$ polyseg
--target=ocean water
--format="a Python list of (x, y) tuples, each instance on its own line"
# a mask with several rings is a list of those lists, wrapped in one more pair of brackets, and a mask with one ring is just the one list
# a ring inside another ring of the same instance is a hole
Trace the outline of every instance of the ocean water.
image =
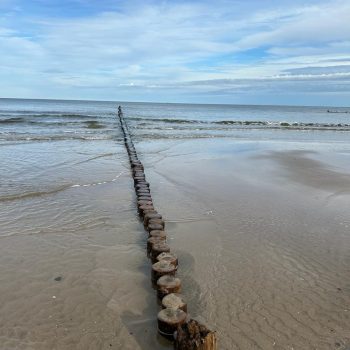
[[(114, 145), (120, 142), (122, 137), (116, 115), (117, 105), (122, 105), (125, 117), (135, 141), (197, 139), (204, 138), (288, 142), (327, 142), (339, 144), (348, 142), (350, 131), (350, 108), (260, 106), (171, 104), (116, 102), (0, 99), (0, 147), (3, 165), (1, 175), (4, 180), (0, 190), (0, 201), (6, 201), (49, 193), (80, 185), (81, 179), (80, 173), (84, 173), (84, 180), (89, 178), (83, 167), (85, 160), (81, 160), (81, 170), (74, 170), (73, 164), (81, 151), (85, 150), (93, 159), (97, 158), (106, 159), (117, 155), (113, 151)], [(81, 183), (87, 186), (116, 180), (112, 174), (108, 177), (98, 168), (95, 172), (93, 180)], [(72, 172), (57, 178), (61, 172)], [(51, 171), (56, 173), (49, 177)]]
[(26, 142), (64, 140), (116, 140), (118, 136), (116, 132), (117, 125), (116, 114), (117, 105), (122, 105), (125, 115), (135, 137), (139, 139), (181, 138), (202, 138), (223, 137), (269, 139), (307, 139), (320, 137), (324, 139), (337, 140), (346, 139), (350, 130), (350, 108), (263, 106), (169, 104), (114, 102), (79, 101), (34, 100), (0, 99), (0, 143), (23, 141)]

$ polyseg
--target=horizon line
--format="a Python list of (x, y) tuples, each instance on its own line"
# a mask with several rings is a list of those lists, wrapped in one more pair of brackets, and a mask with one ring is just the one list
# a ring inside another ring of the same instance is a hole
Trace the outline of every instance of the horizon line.
[(332, 109), (337, 108), (350, 108), (350, 106), (340, 106), (318, 105), (308, 105), (286, 104), (254, 104), (222, 103), (205, 103), (191, 102), (193, 103), (185, 102), (166, 102), (144, 101), (129, 101), (111, 100), (77, 99), (48, 98), (34, 98), (12, 97), (0, 97), (0, 100), (6, 100), (4, 99), (13, 100), (29, 100), (52, 101), (59, 101), (92, 102), (99, 102), (122, 103), (136, 103), (163, 104), (186, 105), (204, 105), (213, 106), (217, 105), (230, 106), (245, 106), (268, 107), (309, 107), (328, 108)]

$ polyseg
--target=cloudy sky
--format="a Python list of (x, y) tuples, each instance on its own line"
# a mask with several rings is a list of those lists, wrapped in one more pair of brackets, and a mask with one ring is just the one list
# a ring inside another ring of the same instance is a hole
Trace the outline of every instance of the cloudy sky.
[(130, 0), (126, 1), (110, 0), (0, 0), (0, 97), (83, 99), (172, 102), (274, 104), (350, 106), (350, 0), (325, 1), (299, 0), (218, 0), (164, 1)]

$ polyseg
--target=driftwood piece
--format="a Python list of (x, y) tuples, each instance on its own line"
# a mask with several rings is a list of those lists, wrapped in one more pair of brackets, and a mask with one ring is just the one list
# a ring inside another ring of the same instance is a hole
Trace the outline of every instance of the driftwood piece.
[(210, 330), (205, 326), (199, 323), (195, 320), (192, 319), (186, 323), (185, 323), (178, 327), (175, 338), (174, 347), (175, 350), (217, 350), (217, 342), (216, 333)]

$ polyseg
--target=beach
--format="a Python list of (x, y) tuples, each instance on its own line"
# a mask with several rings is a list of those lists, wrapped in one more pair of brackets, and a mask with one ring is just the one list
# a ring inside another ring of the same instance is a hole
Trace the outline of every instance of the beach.
[[(151, 187), (155, 205), (165, 218), (169, 244), (179, 258), (179, 274), (191, 315), (218, 332), (219, 349), (347, 349), (350, 345), (350, 255), (350, 146), (347, 115), (327, 115), (327, 108), (251, 107), (144, 104), (120, 103)], [(116, 115), (118, 103), (51, 101), (15, 101), (1, 100), (1, 132), (0, 144), (3, 166), (0, 171), (3, 182), (0, 195), (0, 292), (1, 298), (0, 349), (171, 349), (172, 345), (156, 333), (156, 315), (159, 308), (150, 279), (151, 265), (145, 254), (146, 236), (138, 216), (129, 165)]]
[[(349, 156), (345, 156), (337, 168), (316, 158), (328, 157), (323, 152), (292, 150), (275, 151), (276, 145), (265, 145), (259, 150), (248, 143), (224, 142), (218, 147), (217, 143), (209, 141), (185, 148), (192, 151), (191, 159), (183, 155), (184, 143), (171, 149), (176, 161), (169, 156), (154, 167), (149, 166), (153, 182), (164, 182), (164, 187), (169, 188), (168, 193), (156, 196), (163, 212), (169, 213), (168, 229), (172, 233), (175, 249), (184, 255), (181, 260), (185, 260), (184, 284), (192, 286), (188, 296), (197, 307), (196, 314), (206, 319), (213, 328), (218, 330), (221, 347), (225, 349), (316, 349), (345, 348), (349, 343), (348, 277), (349, 227), (348, 169), (340, 167)], [(182, 204), (175, 207), (173, 202)]]

